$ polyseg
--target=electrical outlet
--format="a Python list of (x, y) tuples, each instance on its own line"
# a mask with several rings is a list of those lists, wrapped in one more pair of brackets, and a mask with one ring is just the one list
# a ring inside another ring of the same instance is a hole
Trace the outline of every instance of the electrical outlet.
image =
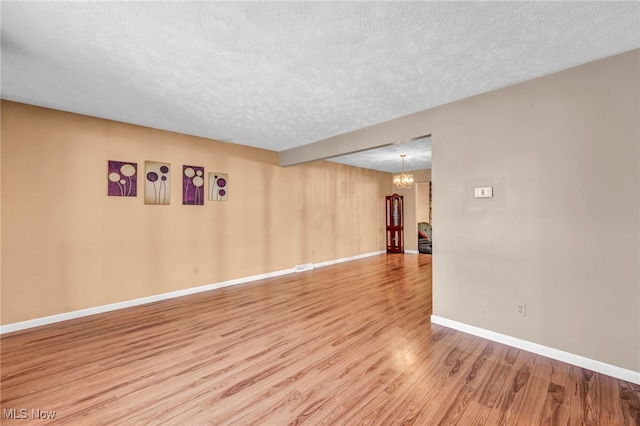
[(516, 315), (522, 316), (526, 316), (526, 303), (516, 302)]

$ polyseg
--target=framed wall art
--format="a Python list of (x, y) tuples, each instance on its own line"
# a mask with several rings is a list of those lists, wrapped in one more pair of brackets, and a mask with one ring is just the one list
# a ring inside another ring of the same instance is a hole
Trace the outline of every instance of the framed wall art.
[(204, 205), (204, 167), (183, 165), (183, 205)]
[(228, 178), (228, 174), (216, 172), (209, 172), (209, 200), (216, 201), (224, 201), (228, 200), (229, 182)]
[(137, 163), (129, 162), (116, 161), (108, 160), (108, 196), (135, 197), (137, 196)]
[(150, 161), (145, 161), (145, 204), (166, 205), (170, 205), (170, 197), (171, 179), (170, 164), (166, 163)]

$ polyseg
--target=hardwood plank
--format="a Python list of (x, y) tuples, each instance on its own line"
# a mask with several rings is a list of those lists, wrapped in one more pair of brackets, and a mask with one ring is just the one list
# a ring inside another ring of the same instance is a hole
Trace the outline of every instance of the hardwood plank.
[[(468, 425), (587, 424), (640, 426), (640, 387), (431, 323), (431, 255), (382, 255), (309, 271), (21, 331), (2, 336), (0, 368), (2, 424), (43, 424), (43, 420), (34, 418), (32, 410), (56, 411), (56, 417), (49, 424), (78, 425), (126, 425), (151, 424), (174, 425), (278, 425), (453, 424)], [(27, 410), (27, 419), (7, 418), (23, 409)]]

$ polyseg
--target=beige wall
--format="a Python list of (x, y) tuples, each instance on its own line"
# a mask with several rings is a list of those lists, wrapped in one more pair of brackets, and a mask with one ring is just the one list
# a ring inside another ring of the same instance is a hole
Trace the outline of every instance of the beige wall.
[[(636, 50), (488, 93), (379, 124), (300, 149), (289, 150), (285, 162), (309, 161), (325, 144), (332, 155), (363, 148), (363, 139), (372, 147), (425, 134), (432, 134), (434, 250), (433, 270), (434, 314), (439, 316), (555, 348), (634, 371), (640, 371), (640, 256), (639, 101), (640, 50)], [(494, 186), (493, 199), (473, 199), (473, 186)], [(516, 301), (527, 303), (527, 317), (514, 316)]]
[(431, 169), (425, 171), (428, 172), (428, 178), (426, 181), (416, 182), (416, 222), (430, 222), (429, 217), (429, 197), (430, 175)]
[(416, 183), (416, 222), (429, 222), (429, 182), (425, 182), (421, 183)]
[[(277, 166), (277, 153), (3, 101), (2, 112), (2, 324), (10, 323), (290, 268), (299, 264), (332, 260), (384, 249), (384, 197), (388, 191), (390, 175), (327, 162), (317, 162), (286, 168)], [(205, 201), (205, 206), (183, 206), (180, 175), (183, 164), (204, 166), (206, 171), (229, 172), (230, 193), (228, 202)], [(142, 177), (145, 159), (172, 163), (172, 200), (169, 206), (145, 206)], [(107, 197), (107, 160), (138, 162), (138, 198)]]
[[(430, 115), (433, 121), (434, 273), (434, 314), (440, 316), (562, 350), (635, 371), (640, 371), (640, 302), (639, 115), (639, 51), (634, 51), (444, 106)], [(473, 186), (494, 186), (494, 199), (473, 199)], [(527, 317), (514, 316), (516, 300), (527, 304)]]

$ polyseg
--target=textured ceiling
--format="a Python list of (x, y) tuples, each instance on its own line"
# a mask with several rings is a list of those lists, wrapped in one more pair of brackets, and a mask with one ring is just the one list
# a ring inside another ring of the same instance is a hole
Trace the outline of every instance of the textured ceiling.
[(431, 107), (640, 47), (640, 2), (19, 2), (1, 1), (2, 68), (1, 95), (5, 99), (151, 127), (280, 151), (317, 141)]
[(431, 137), (423, 137), (411, 141), (378, 148), (332, 158), (330, 161), (353, 166), (382, 171), (389, 173), (400, 173), (402, 168), (402, 154), (406, 155), (404, 162), (404, 171), (431, 169)]

